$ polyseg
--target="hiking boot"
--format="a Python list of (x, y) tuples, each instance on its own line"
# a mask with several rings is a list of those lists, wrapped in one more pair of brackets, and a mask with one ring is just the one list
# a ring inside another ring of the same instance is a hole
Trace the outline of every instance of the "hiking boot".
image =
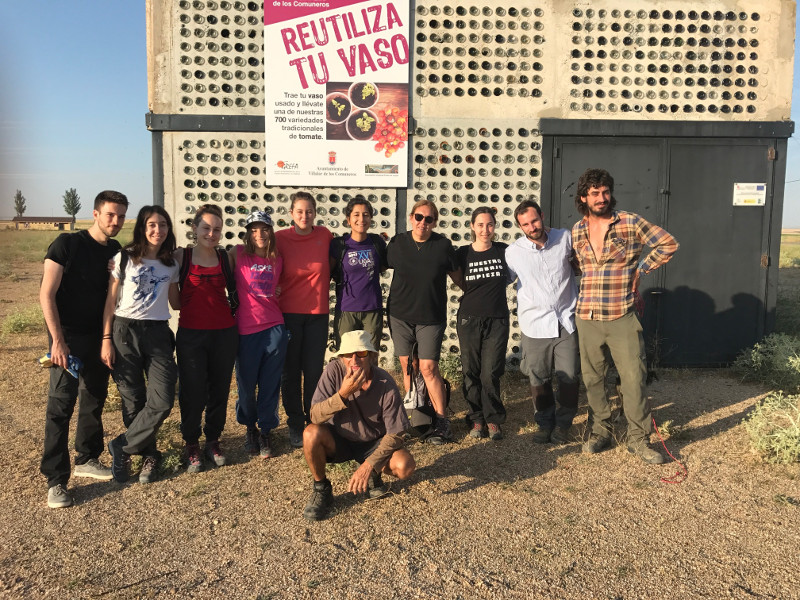
[(380, 498), (389, 493), (388, 489), (382, 479), (380, 473), (378, 473), (373, 470), (369, 478), (368, 483), (367, 495), (371, 499), (375, 499)]
[(203, 467), (203, 464), (200, 452), (200, 447), (198, 443), (186, 444), (185, 452), (187, 464), (187, 473), (196, 473), (202, 471)]
[(128, 482), (129, 477), (129, 473), (130, 457), (123, 451), (124, 443), (124, 435), (110, 440), (107, 447), (112, 458), (111, 473), (114, 480), (120, 483)]
[(271, 436), (269, 431), (262, 431), (260, 435), (259, 441), (260, 445), (260, 449), (259, 453), (261, 458), (267, 459), (271, 458), (275, 456), (271, 443)]
[(157, 479), (158, 458), (154, 456), (144, 456), (139, 476), (139, 483), (143, 484), (147, 484), (151, 483)]
[(260, 450), (259, 432), (257, 428), (253, 427), (248, 427), (246, 433), (245, 442), (244, 446), (247, 451), (251, 457), (259, 454)]
[(289, 443), (292, 448), (303, 448), (303, 429), (289, 427)]
[(80, 465), (76, 464), (73, 473), (74, 477), (86, 477), (106, 481), (112, 480), (112, 474), (110, 469), (102, 464), (96, 459), (89, 459), (87, 462)]
[(609, 447), (610, 447), (611, 443), (610, 437), (592, 433), (589, 438), (583, 446), (582, 451), (589, 454), (599, 453)]
[(661, 453), (651, 448), (650, 447), (645, 440), (636, 440), (638, 441), (630, 442), (627, 446), (627, 450), (648, 464), (662, 464), (666, 461)]
[(215, 466), (220, 467), (226, 465), (226, 458), (222, 450), (219, 440), (213, 440), (208, 442), (207, 440), (204, 451), (205, 455)]
[(333, 504), (332, 486), (329, 480), (325, 479), (324, 481), (318, 482), (314, 481), (312, 494), (303, 512), (304, 518), (313, 521), (318, 521), (323, 519), (328, 516)]
[(559, 427), (561, 426), (557, 426), (552, 432), (550, 437), (550, 441), (554, 444), (558, 445), (562, 445), (566, 444), (570, 441), (569, 432), (569, 428)]
[(495, 441), (503, 439), (503, 434), (500, 426), (493, 423), (489, 423), (487, 427), (488, 427), (488, 435), (491, 440)]
[(436, 416), (434, 428), (430, 435), (427, 437), (426, 442), (435, 445), (442, 445), (448, 442), (452, 441), (452, 435), (449, 418)]
[(469, 435), (470, 437), (478, 439), (482, 438), (487, 437), (486, 427), (481, 423), (473, 423)]
[(49, 508), (63, 508), (71, 506), (73, 503), (73, 498), (67, 491), (65, 486), (61, 484), (58, 484), (49, 488), (47, 502)]
[(534, 433), (532, 437), (533, 442), (539, 444), (547, 444), (550, 440), (552, 432), (552, 429), (542, 428), (544, 427), (539, 427)]

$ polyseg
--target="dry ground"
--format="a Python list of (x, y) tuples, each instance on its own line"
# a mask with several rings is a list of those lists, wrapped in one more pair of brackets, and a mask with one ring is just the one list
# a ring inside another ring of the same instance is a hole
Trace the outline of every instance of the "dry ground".
[[(344, 494), (349, 467), (330, 469), (338, 512), (325, 522), (311, 524), (300, 516), (310, 490), (310, 478), (300, 452), (288, 450), (285, 425), (277, 433), (280, 456), (268, 461), (248, 460), (241, 447), (243, 431), (231, 413), (223, 441), (232, 465), (190, 476), (181, 471), (148, 486), (71, 480), (76, 507), (58, 510), (47, 509), (45, 480), (37, 471), (42, 444), (47, 373), (34, 364), (47, 347), (45, 334), (7, 336), (0, 348), (0, 444), (4, 457), (0, 491), (0, 597), (7, 598), (478, 598), (800, 598), (800, 466), (764, 466), (750, 452), (740, 421), (765, 390), (740, 383), (723, 370), (665, 370), (649, 390), (658, 422), (672, 421), (676, 427), (667, 447), (687, 464), (690, 477), (680, 486), (659, 481), (677, 470), (676, 465), (646, 466), (619, 447), (596, 456), (581, 455), (578, 441), (564, 447), (536, 446), (531, 441), (532, 408), (522, 379), (512, 373), (503, 382), (510, 415), (503, 441), (471, 440), (462, 422), (455, 427), (456, 443), (440, 448), (411, 444), (420, 469), (408, 482), (392, 482), (393, 496), (369, 502)], [(41, 263), (16, 262), (14, 280), (0, 279), (0, 320), (12, 307), (35, 303)], [(109, 438), (122, 429), (120, 413), (112, 408), (104, 416)], [(164, 425), (167, 438), (177, 440), (177, 411)], [(573, 432), (583, 434), (586, 416), (583, 406)], [(463, 417), (465, 404), (457, 397), (453, 408)]]

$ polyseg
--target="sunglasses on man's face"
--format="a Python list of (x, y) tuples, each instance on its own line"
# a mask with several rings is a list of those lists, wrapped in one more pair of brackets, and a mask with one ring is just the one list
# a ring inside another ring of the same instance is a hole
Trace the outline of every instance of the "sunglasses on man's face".
[(340, 357), (347, 359), (351, 358), (354, 355), (360, 358), (364, 358), (368, 356), (369, 352), (370, 351), (364, 350), (360, 351), (358, 351), (353, 353), (341, 354), (340, 353)]
[(424, 220), (426, 224), (431, 224), (434, 222), (434, 218), (431, 216), (426, 216), (419, 213), (415, 213), (413, 216), (416, 221), (419, 222)]

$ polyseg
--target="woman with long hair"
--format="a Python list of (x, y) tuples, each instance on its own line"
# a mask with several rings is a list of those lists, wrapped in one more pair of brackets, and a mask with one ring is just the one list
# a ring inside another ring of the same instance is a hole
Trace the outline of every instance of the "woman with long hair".
[[(238, 330), (227, 295), (228, 280), (232, 275), (229, 256), (219, 246), (223, 226), (222, 211), (218, 206), (206, 204), (199, 207), (192, 220), (192, 230), (195, 243), (192, 247), (178, 248), (173, 255), (180, 268), (180, 316), (176, 341), (177, 362), (179, 374), (179, 402), (181, 417), (181, 433), (185, 443), (185, 456), (189, 473), (202, 471), (205, 457), (212, 465), (223, 466), (226, 460), (219, 441), (226, 422), (228, 398), (238, 342)], [(201, 454), (199, 442), (201, 431), (205, 434), (205, 448)], [(206, 425), (201, 429), (204, 411)]]
[(287, 351), (288, 336), (278, 301), (276, 288), (282, 272), (283, 258), (278, 254), (271, 216), (261, 211), (254, 211), (247, 218), (243, 245), (237, 245), (229, 251), (233, 266), (240, 305), (236, 317), (240, 337), (236, 362), (236, 372), (238, 391), (236, 410), (237, 421), (246, 427), (245, 447), (251, 456), (259, 455), (263, 458), (270, 458), (275, 455), (270, 432), (279, 425), (278, 410), (281, 376)]
[(311, 400), (322, 372), (328, 336), (330, 266), (329, 261), (329, 252), (332, 235), (327, 228), (313, 225), (316, 214), (316, 201), (310, 193), (301, 191), (292, 195), (290, 212), (293, 222), (292, 227), (276, 232), (278, 250), (284, 261), (280, 282), (281, 289), (280, 304), (289, 336), (289, 341), (281, 388), (284, 409), (287, 415), (290, 445), (295, 449), (303, 446), (302, 432), (309, 419)]
[(103, 335), (101, 359), (111, 369), (121, 397), (123, 422), (127, 431), (109, 442), (109, 451), (112, 456), (112, 476), (118, 483), (129, 479), (129, 456), (143, 455), (139, 482), (148, 484), (156, 477), (160, 454), (156, 447), (156, 433), (170, 412), (174, 402), (177, 368), (174, 358), (175, 338), (168, 324), (170, 317), (169, 304), (175, 309), (179, 309), (178, 266), (173, 257), (176, 245), (171, 219), (161, 206), (144, 206), (138, 214), (133, 233), (133, 239), (115, 258), (103, 318)]
[(331, 241), (330, 260), (332, 277), (336, 283), (336, 303), (334, 312), (333, 327), (338, 348), (342, 334), (350, 331), (365, 330), (371, 333), (373, 346), (379, 349), (383, 327), (383, 305), (379, 274), (386, 270), (386, 243), (379, 234), (369, 232), (374, 211), (370, 202), (364, 196), (358, 195), (350, 200), (343, 211), (351, 231)]
[(474, 210), (471, 216), (472, 243), (459, 247), (456, 252), (456, 261), (462, 274), (460, 285), (464, 292), (460, 302), (457, 318), (457, 329), (460, 345), (463, 376), (463, 394), (470, 408), (467, 421), (471, 424), (470, 436), (478, 438), (489, 436), (494, 441), (502, 438), (501, 424), (505, 422), (506, 414), (500, 395), (500, 379), (505, 369), (505, 357), (509, 333), (509, 312), (505, 289), (509, 283), (509, 270), (504, 257), (507, 244), (494, 241), (496, 221), (493, 208), (482, 206)]
[(412, 351), (415, 344), (418, 348), (419, 370), (423, 377), (436, 415), (431, 434), (426, 437), (427, 442), (439, 445), (453, 440), (447, 411), (446, 386), (439, 370), (439, 361), (447, 317), (447, 275), (457, 282), (458, 276), (453, 247), (449, 239), (433, 231), (438, 221), (438, 210), (432, 201), (423, 198), (413, 205), (409, 215), (409, 231), (395, 235), (387, 246), (387, 264), (394, 270), (387, 307), (389, 322), (395, 353), (399, 358), (403, 371), (406, 390), (410, 389), (409, 360), (414, 361)]

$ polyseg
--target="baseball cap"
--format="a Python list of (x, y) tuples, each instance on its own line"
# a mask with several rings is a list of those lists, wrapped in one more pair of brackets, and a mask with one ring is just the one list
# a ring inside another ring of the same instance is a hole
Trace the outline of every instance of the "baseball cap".
[(249, 215), (246, 220), (246, 227), (252, 224), (257, 223), (263, 223), (271, 227), (273, 226), (273, 222), (269, 214), (263, 211), (256, 210)]

